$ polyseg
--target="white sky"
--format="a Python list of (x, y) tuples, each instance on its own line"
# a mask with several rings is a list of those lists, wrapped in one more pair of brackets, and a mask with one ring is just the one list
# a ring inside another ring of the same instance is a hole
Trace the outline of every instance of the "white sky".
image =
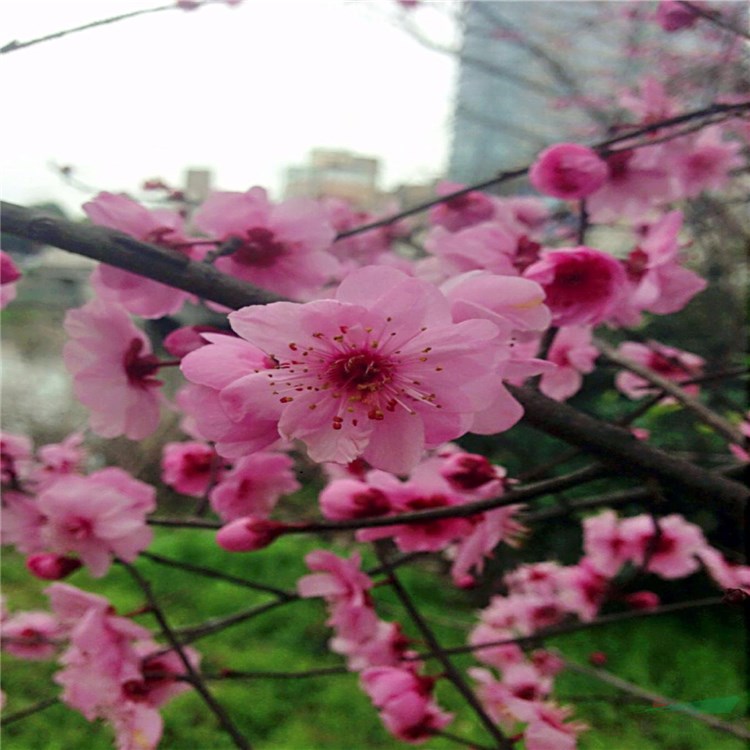
[[(90, 196), (65, 185), (49, 164), (73, 164), (80, 180), (99, 189), (136, 192), (144, 178), (159, 177), (179, 185), (186, 167), (211, 167), (218, 189), (243, 190), (259, 183), (279, 197), (284, 167), (304, 161), (313, 146), (342, 148), (382, 158), (385, 188), (401, 182), (421, 182), (439, 175), (446, 168), (455, 70), (452, 59), (422, 47), (394, 23), (400, 12), (395, 0), (245, 0), (239, 7), (209, 6), (190, 12), (177, 10), (143, 16), (47, 42), (0, 56), (4, 110), (1, 145), (4, 199), (23, 204), (54, 200), (73, 211)], [(21, 41), (125, 12), (168, 3), (164, 0), (3, 0), (0, 46), (12, 40)], [(414, 20), (444, 37), (450, 30), (442, 20), (444, 7), (424, 7), (415, 10)]]

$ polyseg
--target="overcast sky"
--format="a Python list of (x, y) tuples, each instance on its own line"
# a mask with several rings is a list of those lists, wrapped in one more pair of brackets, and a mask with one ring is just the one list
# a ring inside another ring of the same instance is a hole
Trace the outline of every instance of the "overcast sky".
[[(175, 10), (130, 19), (2, 55), (4, 107), (1, 143), (4, 199), (24, 204), (54, 200), (73, 210), (90, 196), (66, 186), (50, 167), (52, 163), (73, 165), (80, 180), (99, 189), (134, 192), (145, 178), (158, 177), (180, 184), (186, 167), (210, 167), (217, 187), (238, 191), (262, 184), (278, 197), (284, 167), (304, 161), (313, 146), (343, 148), (383, 159), (385, 186), (429, 180), (445, 170), (450, 138), (451, 103), (456, 73), (452, 59), (422, 47), (397, 26), (399, 9), (395, 0), (245, 0), (239, 7), (209, 6), (190, 12)], [(1, 46), (141, 8), (156, 7), (158, 0), (4, 0)], [(427, 6), (415, 10), (414, 20), (444, 38), (449, 32), (440, 8)]]

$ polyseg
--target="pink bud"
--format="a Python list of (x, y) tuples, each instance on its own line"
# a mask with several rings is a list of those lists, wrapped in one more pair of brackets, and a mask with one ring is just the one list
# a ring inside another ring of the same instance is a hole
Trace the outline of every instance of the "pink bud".
[(584, 198), (599, 189), (607, 179), (608, 171), (607, 164), (590, 148), (570, 143), (561, 143), (550, 147), (541, 152), (529, 171), (529, 178), (533, 186), (544, 194), (563, 199), (573, 199)]
[(606, 664), (608, 660), (607, 655), (601, 651), (591, 652), (588, 659), (591, 664), (595, 666), (602, 666)]
[(261, 549), (269, 545), (289, 528), (286, 524), (255, 517), (247, 516), (231, 522), (222, 527), (217, 534), (216, 541), (221, 547), (229, 551), (236, 552), (253, 551)]
[(224, 334), (225, 332), (215, 327), (206, 325), (196, 325), (194, 326), (187, 326), (176, 329), (166, 336), (163, 342), (164, 349), (174, 357), (181, 358), (187, 355), (187, 354), (208, 344), (208, 342), (200, 335), (203, 333), (219, 333)]
[(82, 562), (76, 558), (63, 556), (50, 553), (31, 554), (25, 561), (27, 569), (34, 575), (39, 578), (46, 580), (60, 580), (66, 577), (82, 566)]
[(649, 591), (640, 591), (627, 595), (624, 600), (634, 609), (644, 610), (653, 609), (659, 606), (660, 600), (657, 594)]

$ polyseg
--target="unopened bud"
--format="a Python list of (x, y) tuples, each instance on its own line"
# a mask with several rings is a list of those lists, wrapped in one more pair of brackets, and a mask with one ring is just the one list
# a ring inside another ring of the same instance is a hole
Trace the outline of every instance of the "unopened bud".
[(634, 609), (641, 610), (646, 610), (653, 609), (659, 606), (660, 602), (659, 596), (653, 592), (647, 591), (638, 591), (624, 597), (627, 604)]
[(50, 553), (40, 553), (31, 555), (27, 558), (25, 563), (27, 568), (32, 574), (41, 579), (48, 580), (60, 580), (66, 577), (76, 570), (82, 567), (82, 562), (77, 558), (63, 556)]
[(287, 524), (249, 516), (232, 521), (221, 528), (217, 534), (216, 540), (219, 545), (226, 550), (236, 552), (254, 551), (264, 548), (290, 528)]

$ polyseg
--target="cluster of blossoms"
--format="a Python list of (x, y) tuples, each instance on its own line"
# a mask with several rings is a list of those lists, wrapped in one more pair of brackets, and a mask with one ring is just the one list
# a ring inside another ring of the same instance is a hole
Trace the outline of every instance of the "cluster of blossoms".
[[(32, 611), (3, 616), (0, 627), (3, 649), (20, 659), (47, 660), (55, 657), (59, 650), (58, 662), (62, 668), (53, 678), (63, 689), (61, 701), (91, 721), (102, 719), (114, 729), (118, 750), (143, 750), (156, 747), (162, 734), (162, 721), (159, 708), (191, 686), (182, 679), (186, 671), (184, 663), (175, 652), (161, 648), (153, 639), (150, 631), (126, 617), (118, 616), (107, 599), (66, 584), (56, 583), (46, 589), (52, 612)], [(193, 649), (184, 648), (182, 652), (193, 668), (197, 668), (201, 657)]]
[[(149, 320), (177, 317), (202, 301), (190, 293), (102, 263), (91, 276), (95, 298), (66, 315), (63, 357), (77, 397), (90, 410), (89, 428), (101, 437), (142, 440), (158, 431), (164, 409), (179, 411), (186, 440), (166, 443), (162, 455), (162, 482), (222, 521), (216, 543), (231, 553), (261, 549), (286, 532), (305, 528), (271, 519), (280, 499), (301, 489), (294, 462), (301, 452), (328, 475), (318, 503), (328, 528), (356, 526), (356, 542), (387, 542), (403, 553), (443, 553), (456, 587), (472, 588), (499, 544), (518, 546), (524, 534), (520, 505), (502, 500), (511, 483), (504, 469), (452, 442), (468, 434), (492, 436), (512, 428), (524, 413), (509, 387), (531, 382), (547, 397), (561, 401), (576, 395), (601, 354), (595, 329), (631, 329), (683, 309), (707, 284), (685, 265), (688, 247), (680, 202), (724, 188), (733, 172), (746, 166), (747, 122), (728, 120), (696, 128), (650, 127), (685, 110), (657, 80), (646, 77), (638, 89), (618, 92), (619, 135), (597, 149), (566, 141), (542, 150), (529, 170), (529, 182), (540, 196), (498, 197), (443, 181), (424, 227), (399, 219), (362, 231), (351, 231), (382, 218), (335, 198), (272, 200), (264, 188), (214, 193), (192, 211), (152, 210), (125, 195), (103, 192), (82, 207), (91, 222), (152, 245), (181, 264), (210, 264), (223, 273), (284, 299), (231, 312), (211, 302), (205, 306), (227, 318), (220, 325), (178, 327), (160, 343), (170, 358), (163, 358), (134, 317)], [(583, 521), (584, 556), (575, 566), (548, 562), (523, 565), (502, 577), (503, 590), (482, 611), (468, 641), (483, 666), (469, 671), (487, 716), (528, 750), (572, 750), (584, 725), (553, 700), (554, 677), (565, 665), (549, 651), (525, 651), (518, 641), (574, 619), (591, 623), (609, 602), (647, 610), (660, 602), (651, 590), (628, 591), (646, 573), (677, 581), (703, 568), (720, 588), (750, 596), (750, 567), (732, 564), (680, 515), (619, 517), (607, 510)], [(120, 750), (153, 749), (163, 733), (159, 707), (189, 686), (200, 657), (188, 648), (181, 655), (157, 646), (148, 630), (115, 612), (106, 599), (57, 582), (48, 589), (52, 612), (1, 613), (2, 648), (21, 660), (59, 658), (62, 701), (91, 720), (102, 719), (114, 728)], [(29, 571), (41, 579), (59, 580), (84, 566), (93, 577), (103, 577), (116, 559), (131, 564), (152, 542), (147, 516), (156, 509), (156, 489), (114, 466), (87, 473), (82, 434), (36, 450), (22, 435), (0, 435), (3, 494), (2, 540), (24, 554)], [(310, 573), (297, 582), (301, 598), (323, 597), (329, 609), (330, 650), (344, 657), (394, 738), (422, 744), (453, 721), (433, 696), (438, 682), (397, 622), (380, 620), (359, 551), (344, 559), (321, 549), (306, 556)], [(695, 395), (705, 362), (701, 356), (625, 331), (617, 354)], [(709, 4), (665, 2), (649, 13), (665, 32), (683, 30), (716, 13)], [(614, 387), (633, 400), (659, 391), (647, 377), (623, 369), (614, 377)], [(20, 273), (8, 255), (0, 252), (0, 308), (13, 299)], [(173, 365), (184, 380), (170, 402), (157, 373)], [(625, 242), (609, 253), (610, 226), (617, 226)], [(207, 2), (178, 0), (176, 7), (191, 11)], [(747, 461), (747, 446), (730, 445), (734, 457)], [(399, 252), (405, 242), (424, 252)], [(169, 189), (155, 179), (149, 190)], [(398, 0), (407, 9), (419, 0)], [(747, 419), (739, 430), (750, 437)]]
[(649, 609), (659, 605), (659, 596), (648, 590), (628, 592), (627, 588), (639, 574), (649, 573), (668, 580), (683, 578), (696, 572), (702, 566), (720, 588), (750, 594), (750, 566), (730, 564), (720, 552), (708, 544), (700, 528), (678, 515), (670, 515), (657, 520), (647, 514), (620, 519), (614, 511), (609, 510), (583, 520), (584, 556), (576, 565), (563, 566), (552, 561), (523, 565), (502, 577), (506, 594), (492, 597), (488, 606), (480, 612), (479, 623), (468, 636), (476, 658), (491, 669), (480, 668), (469, 670), (477, 683), (479, 695), (487, 711), (506, 731), (515, 732), (520, 724), (526, 724), (523, 735), (528, 749), (575, 748), (576, 734), (586, 727), (578, 722), (565, 722), (571, 711), (548, 701), (554, 676), (564, 665), (552, 655), (538, 650), (528, 654), (515, 641), (576, 618), (585, 622), (593, 620), (606, 602), (619, 601), (632, 608)]
[(323, 597), (330, 608), (329, 625), (335, 630), (335, 636), (329, 643), (334, 652), (347, 656), (348, 669), (359, 673), (362, 687), (377, 708), (385, 726), (394, 736), (403, 741), (416, 744), (426, 741), (435, 731), (444, 728), (454, 717), (441, 710), (432, 696), (436, 678), (420, 674), (424, 667), (414, 651), (408, 649), (409, 642), (397, 623), (383, 621), (378, 618), (369, 592), (375, 583), (360, 570), (361, 558), (356, 552), (348, 561), (322, 549), (308, 554), (305, 558), (308, 568), (315, 572), (298, 580), (298, 591), (304, 598)]
[(22, 436), (4, 434), (0, 442), (3, 473), (2, 541), (27, 555), (27, 568), (40, 578), (59, 579), (84, 564), (94, 577), (105, 576), (115, 556), (131, 563), (150, 543), (153, 534), (146, 524), (146, 516), (156, 508), (156, 489), (132, 477), (120, 468), (110, 467), (84, 475), (83, 468), (86, 457), (80, 434), (73, 434), (61, 443), (42, 446), (34, 457), (30, 441)]

